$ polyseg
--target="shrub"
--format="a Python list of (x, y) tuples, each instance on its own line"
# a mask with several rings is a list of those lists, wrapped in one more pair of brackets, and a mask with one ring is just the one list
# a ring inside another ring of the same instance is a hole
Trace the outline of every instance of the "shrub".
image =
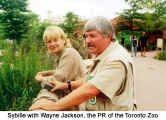
[(162, 51), (160, 54), (159, 59), (162, 60), (166, 60), (166, 51)]
[(40, 84), (35, 81), (34, 78), (37, 72), (45, 70), (51, 69), (51, 66), (48, 61), (47, 57), (44, 57), (47, 55), (43, 55), (43, 48), (41, 48), (38, 52), (36, 45), (32, 43), (30, 50), (29, 50), (22, 51), (21, 47), (18, 48), (18, 53), (16, 56), (12, 56), (12, 47), (10, 44), (4, 51), (4, 53), (2, 59), (2, 63), (0, 67), (0, 96), (1, 100), (0, 105), (0, 110), (16, 110), (18, 111), (27, 110), (28, 108), (31, 104), (33, 99), (37, 94), (40, 89)]
[(0, 49), (3, 49), (7, 47), (9, 43), (10, 45), (10, 43), (6, 41), (8, 40), (0, 40)]
[(154, 43), (150, 43), (147, 47), (148, 50), (155, 50), (156, 49), (156, 45)]
[(160, 51), (157, 51), (155, 56), (153, 57), (158, 60), (160, 56)]
[[(130, 38), (130, 34), (126, 31), (124, 31), (123, 34), (124, 34), (125, 42), (125, 48), (128, 48), (126, 49), (131, 50), (131, 45)], [(118, 33), (117, 38), (120, 44), (121, 40), (122, 36), (121, 37), (121, 33), (122, 32)]]

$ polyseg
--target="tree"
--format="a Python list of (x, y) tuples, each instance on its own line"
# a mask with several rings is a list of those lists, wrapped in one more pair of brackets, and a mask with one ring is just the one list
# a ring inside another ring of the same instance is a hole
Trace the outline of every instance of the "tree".
[(166, 1), (156, 0), (155, 1), (151, 0), (124, 0), (130, 5), (130, 9), (125, 9), (120, 15), (119, 24), (121, 20), (122, 21), (125, 21), (116, 28), (119, 29), (128, 29), (131, 31), (138, 31), (151, 32), (155, 30), (160, 30), (165, 28), (165, 20), (166, 10), (165, 12), (166, 6)]
[[(142, 4), (142, 1), (140, 0), (125, 0), (130, 7), (129, 9), (125, 9), (121, 14), (120, 12), (120, 17), (119, 22), (120, 23), (117, 28), (116, 26), (117, 31), (118, 30), (126, 30), (126, 29), (130, 31), (131, 33), (132, 35), (134, 30), (135, 30), (135, 26), (133, 25), (137, 24), (138, 21), (134, 20), (139, 17), (140, 13), (139, 15), (138, 11), (143, 8), (142, 7), (140, 4)], [(123, 22), (121, 25), (120, 21), (124, 21)]]
[(129, 35), (130, 34), (135, 35), (141, 34), (139, 33), (145, 32), (149, 39), (148, 41), (149, 45), (150, 43), (154, 45), (155, 48), (156, 39), (159, 37), (162, 37), (163, 31), (165, 31), (166, 29), (166, 1), (164, 0), (125, 0), (130, 7), (129, 9), (125, 9), (120, 15), (120, 16), (117, 21), (116, 29), (117, 31), (126, 30), (130, 31)]
[(24, 35), (27, 31), (30, 26), (28, 25), (30, 24), (29, 22), (31, 18), (32, 17), (28, 14), (27, 5), (27, 1), (29, 0), (0, 0), (0, 11), (1, 9), (0, 16), (0, 22), (1, 26), (0, 30), (3, 35), (4, 38), (6, 39), (13, 40), (15, 44), (15, 42), (20, 43), (21, 40)]
[(88, 50), (85, 44), (85, 43), (82, 32), (83, 26), (83, 25), (78, 15), (75, 14), (71, 12), (68, 12), (65, 16), (64, 23), (63, 23), (59, 25), (64, 31), (67, 35), (67, 38), (72, 39), (71, 43), (74, 48), (78, 51), (83, 58), (87, 58), (91, 55), (88, 52)]
[(13, 10), (15, 7), (15, 9), (19, 9), (20, 11), (25, 12), (27, 11), (27, 7), (28, 3), (27, 5), (27, 0), (0, 0), (0, 10), (9, 11), (9, 10)]
[(166, 24), (165, 26), (166, 22), (166, 1), (159, 0), (155, 0), (155, 4), (154, 2), (155, 6), (154, 4), (155, 8), (154, 6), (155, 11), (154, 9), (155, 12), (153, 13), (154, 19), (155, 17), (156, 25), (155, 26), (157, 30), (166, 30)]
[(80, 20), (79, 16), (71, 12), (68, 12), (65, 16), (65, 18), (64, 23), (63, 23), (59, 25), (64, 31), (67, 35), (68, 38), (70, 38), (76, 30), (80, 29), (80, 28), (84, 26), (80, 24)]

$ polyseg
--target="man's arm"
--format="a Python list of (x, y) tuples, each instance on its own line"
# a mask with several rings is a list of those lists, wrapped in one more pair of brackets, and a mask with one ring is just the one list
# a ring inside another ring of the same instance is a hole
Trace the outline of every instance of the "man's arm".
[[(55, 81), (48, 80), (49, 83), (55, 86), (51, 91), (54, 92), (52, 91), (61, 90), (68, 89), (68, 84), (63, 82)], [(82, 78), (80, 78), (80, 79), (75, 81), (71, 81), (71, 89), (73, 90), (79, 87), (83, 84), (83, 79), (86, 79), (88, 77), (86, 76)]]
[(61, 99), (56, 102), (52, 102), (47, 100), (41, 100), (35, 104), (30, 107), (30, 110), (40, 109), (49, 110), (51, 111), (56, 110), (58, 111), (63, 110), (67, 108), (69, 108), (75, 105), (78, 105), (85, 101), (90, 100), (88, 99), (92, 98), (100, 93), (100, 91), (93, 85), (89, 82), (87, 82), (77, 89), (76, 89), (68, 95)]

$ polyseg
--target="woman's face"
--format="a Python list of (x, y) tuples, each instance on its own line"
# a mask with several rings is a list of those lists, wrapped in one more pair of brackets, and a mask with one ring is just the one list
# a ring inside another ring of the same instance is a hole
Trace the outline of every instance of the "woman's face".
[(55, 38), (51, 40), (47, 40), (46, 43), (49, 50), (54, 53), (57, 54), (61, 53), (64, 48), (65, 44), (65, 40), (62, 38)]

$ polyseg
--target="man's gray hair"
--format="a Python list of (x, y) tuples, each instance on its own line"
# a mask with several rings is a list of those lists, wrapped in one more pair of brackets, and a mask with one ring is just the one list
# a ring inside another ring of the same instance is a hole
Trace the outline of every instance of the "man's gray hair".
[(93, 30), (94, 29), (98, 31), (105, 36), (110, 34), (111, 32), (113, 34), (113, 38), (111, 38), (115, 40), (116, 39), (115, 36), (114, 29), (112, 25), (111, 26), (111, 22), (108, 21), (105, 17), (99, 16), (97, 17), (95, 17), (89, 20), (88, 21), (85, 25), (84, 28), (84, 32), (88, 31), (89, 30)]

